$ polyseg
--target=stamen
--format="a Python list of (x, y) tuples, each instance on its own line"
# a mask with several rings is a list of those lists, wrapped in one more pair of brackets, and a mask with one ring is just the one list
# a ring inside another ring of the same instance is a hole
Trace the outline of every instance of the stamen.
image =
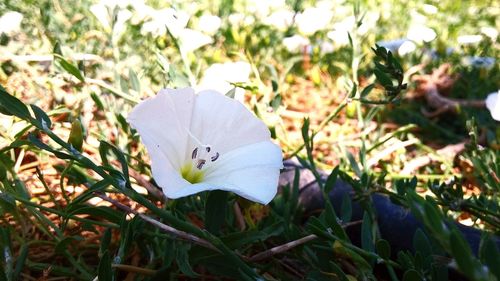
[(200, 170), (204, 167), (203, 166), (206, 162), (206, 160), (201, 159), (200, 158), (197, 162), (196, 168)]
[(198, 147), (196, 147), (192, 152), (192, 157), (191, 155), (192, 159), (195, 159), (197, 157)]
[(213, 162), (217, 160), (219, 158), (219, 154), (217, 151), (215, 155), (211, 157), (211, 161)]
[(209, 153), (211, 149), (211, 147), (210, 146), (206, 146), (206, 152)]

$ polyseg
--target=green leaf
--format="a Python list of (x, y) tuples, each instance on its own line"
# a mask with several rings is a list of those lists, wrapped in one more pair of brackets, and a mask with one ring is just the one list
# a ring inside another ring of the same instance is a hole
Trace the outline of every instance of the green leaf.
[(101, 238), (101, 244), (100, 242), (99, 252), (98, 256), (102, 258), (104, 255), (108, 250), (111, 240), (112, 231), (111, 228), (107, 228)]
[(111, 263), (111, 259), (110, 255), (108, 251), (105, 251), (99, 262), (98, 269), (98, 277), (99, 281), (112, 281), (113, 279), (112, 268)]
[(327, 194), (331, 193), (330, 192), (333, 188), (337, 180), (339, 171), (339, 166), (336, 166), (330, 173), (325, 183), (325, 193)]
[(131, 85), (132, 89), (138, 93), (140, 93), (141, 88), (140, 81), (136, 73), (131, 69), (129, 69), (129, 78)]
[(100, 141), (99, 152), (104, 165), (111, 167), (111, 166), (108, 160), (108, 154), (110, 151), (114, 154), (121, 165), (122, 172), (126, 183), (123, 183), (127, 185), (130, 183), (129, 177), (128, 164), (126, 159), (122, 151), (113, 145), (105, 141), (102, 140)]
[(45, 131), (45, 130), (49, 130), (52, 125), (51, 121), (47, 114), (40, 108), (37, 106), (32, 104), (30, 106), (35, 115), (36, 120), (40, 123), (40, 127), (39, 125), (38, 128)]
[(500, 280), (500, 266), (497, 265), (500, 260), (500, 253), (498, 248), (496, 244), (493, 240), (490, 235), (486, 235), (483, 239), (480, 249), (479, 254), (482, 262), (487, 265), (490, 271), (496, 276), (497, 280)]
[(477, 276), (475, 275), (475, 271), (476, 271), (472, 252), (469, 245), (457, 229), (452, 229), (450, 236), (450, 240), (451, 252), (454, 258), (457, 263), (458, 267), (466, 276), (472, 280), (476, 280)]
[(13, 274), (13, 280), (21, 280), (20, 277), (20, 275), (23, 269), (27, 259), (29, 249), (27, 244), (22, 244), (21, 249), (20, 248), (18, 257), (16, 259), (16, 263)]
[(183, 244), (179, 245), (179, 243), (176, 248), (177, 251), (176, 256), (176, 261), (178, 266), (182, 273), (183, 273), (190, 277), (195, 277), (199, 275), (197, 273), (193, 271), (189, 262), (189, 257), (188, 252), (191, 246), (187, 244)]
[(85, 79), (79, 69), (75, 66), (67, 61), (64, 57), (59, 54), (55, 53), (54, 56), (57, 60), (61, 66), (62, 68), (82, 82), (85, 82)]
[(341, 209), (341, 218), (344, 223), (350, 222), (351, 221), (352, 213), (352, 203), (349, 194), (345, 193), (342, 200)]
[(338, 218), (330, 201), (326, 200), (324, 213), (326, 224), (327, 222), (328, 227), (331, 227), (331, 231), (337, 236), (344, 241), (349, 241), (349, 238), (345, 231), (340, 224), (338, 220)]
[(413, 239), (413, 246), (415, 250), (421, 253), (423, 257), (430, 257), (433, 253), (431, 245), (427, 237), (421, 229), (419, 227), (415, 233)]
[(373, 238), (372, 231), (372, 222), (368, 212), (365, 212), (363, 216), (361, 232), (361, 238), (362, 248), (368, 251), (373, 252), (374, 248)]
[(377, 252), (381, 258), (382, 257), (384, 259), (389, 259), (391, 255), (391, 249), (390, 245), (387, 240), (381, 239), (377, 241), (376, 246)]
[(410, 269), (406, 271), (403, 276), (403, 281), (419, 281), (423, 280), (423, 279), (417, 271), (413, 269)]
[(385, 87), (394, 85), (393, 84), (391, 78), (385, 73), (378, 69), (374, 69), (374, 73), (376, 77), (378, 82)]
[(15, 97), (11, 95), (0, 85), (0, 113), (8, 115), (14, 115), (20, 118), (25, 120), (29, 120), (32, 118), (30, 112), (25, 104)]
[(205, 207), (205, 228), (211, 233), (217, 235), (223, 225), (225, 220), (229, 193), (226, 191), (218, 190), (209, 191)]
[(365, 97), (370, 94), (371, 91), (375, 88), (376, 84), (375, 83), (371, 83), (373, 84), (370, 84), (362, 90), (362, 91), (360, 95), (361, 97)]

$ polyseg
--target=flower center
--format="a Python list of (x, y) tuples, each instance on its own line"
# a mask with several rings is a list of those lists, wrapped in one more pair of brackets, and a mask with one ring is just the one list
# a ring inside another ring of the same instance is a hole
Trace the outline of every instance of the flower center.
[(184, 179), (193, 184), (201, 182), (203, 180), (204, 174), (203, 168), (207, 163), (214, 162), (218, 159), (220, 154), (212, 149), (210, 145), (199, 145), (192, 150), (191, 157), (191, 162), (184, 165), (181, 169), (181, 174)]

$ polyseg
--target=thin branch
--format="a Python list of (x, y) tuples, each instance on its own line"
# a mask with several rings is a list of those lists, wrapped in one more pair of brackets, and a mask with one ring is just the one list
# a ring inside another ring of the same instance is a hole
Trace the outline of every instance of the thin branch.
[[(248, 258), (248, 261), (253, 262), (260, 261), (271, 257), (277, 254), (285, 252), (300, 245), (307, 243), (318, 238), (318, 236), (314, 234), (309, 235), (293, 241), (277, 246)], [(362, 223), (359, 221), (355, 221), (353, 222), (347, 223), (341, 226), (345, 228)]]
[(196, 236), (180, 230), (178, 230), (172, 227), (162, 223), (148, 216), (138, 212), (125, 205), (121, 203), (116, 200), (110, 198), (103, 194), (96, 193), (97, 196), (106, 201), (109, 202), (118, 208), (128, 213), (131, 213), (138, 216), (142, 219), (151, 224), (166, 232), (174, 235), (181, 239), (188, 241), (206, 248), (211, 249), (215, 251), (220, 252), (216, 247), (209, 242)]

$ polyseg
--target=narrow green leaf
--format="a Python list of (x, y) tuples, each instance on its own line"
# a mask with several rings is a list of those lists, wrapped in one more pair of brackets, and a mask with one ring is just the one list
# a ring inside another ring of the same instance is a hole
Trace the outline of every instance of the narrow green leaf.
[(129, 79), (131, 83), (132, 89), (138, 93), (140, 93), (141, 89), (141, 86), (140, 81), (136, 73), (131, 69), (129, 69)]
[(112, 281), (113, 279), (111, 260), (110, 255), (108, 251), (105, 251), (99, 262), (98, 269), (98, 277), (99, 281)]
[(352, 201), (350, 196), (346, 193), (345, 193), (342, 200), (341, 209), (341, 218), (344, 223), (350, 222), (351, 221), (352, 213)]
[(205, 207), (205, 227), (209, 232), (217, 235), (224, 223), (226, 214), (227, 206), (227, 202), (229, 194), (227, 191), (218, 190), (209, 191)]
[(82, 82), (85, 82), (85, 79), (79, 69), (75, 66), (67, 61), (64, 57), (59, 54), (55, 53), (54, 56), (57, 60), (63, 69), (65, 70), (76, 78)]
[(49, 130), (52, 125), (51, 121), (47, 114), (40, 108), (37, 106), (32, 104), (30, 106), (33, 111), (35, 115), (36, 120), (40, 123), (39, 129), (44, 130)]
[(26, 105), (18, 99), (10, 94), (0, 85), (0, 113), (8, 115), (14, 115), (22, 119), (27, 120), (31, 119), (31, 115)]
[(383, 239), (381, 239), (377, 241), (376, 245), (377, 253), (384, 259), (389, 259), (391, 255), (391, 248), (389, 242)]
[(361, 236), (362, 248), (368, 251), (373, 252), (374, 248), (373, 238), (372, 231), (372, 222), (368, 212), (365, 212), (363, 216), (361, 232)]

